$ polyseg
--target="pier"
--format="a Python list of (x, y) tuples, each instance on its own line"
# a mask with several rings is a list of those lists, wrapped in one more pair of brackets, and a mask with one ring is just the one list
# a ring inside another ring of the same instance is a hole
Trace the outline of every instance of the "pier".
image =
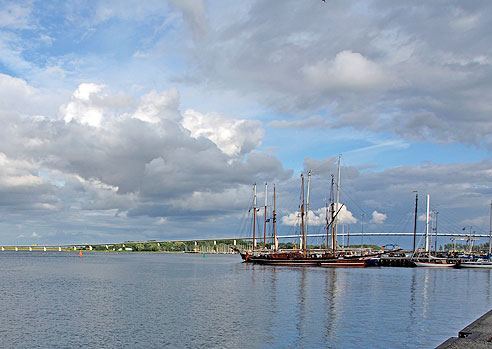
[(477, 348), (477, 349), (484, 348), (492, 348), (492, 309), (485, 314), (460, 331), (458, 333), (458, 337), (454, 337), (450, 338), (437, 347), (437, 349), (454, 349)]
[(413, 267), (415, 266), (411, 260), (407, 257), (381, 257), (380, 260), (380, 266), (389, 267)]

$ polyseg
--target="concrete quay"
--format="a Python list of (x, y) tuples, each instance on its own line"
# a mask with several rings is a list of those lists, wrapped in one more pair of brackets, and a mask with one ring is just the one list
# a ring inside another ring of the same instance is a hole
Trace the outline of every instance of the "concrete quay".
[(463, 329), (458, 332), (458, 337), (452, 337), (447, 340), (437, 347), (437, 349), (451, 349), (474, 348), (480, 349), (483, 348), (492, 348), (492, 309), (485, 314)]

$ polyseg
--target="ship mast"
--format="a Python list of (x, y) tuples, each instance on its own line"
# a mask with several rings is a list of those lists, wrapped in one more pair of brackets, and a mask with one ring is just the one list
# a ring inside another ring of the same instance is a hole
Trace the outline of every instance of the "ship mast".
[(302, 244), (303, 256), (306, 257), (305, 242), (305, 232), (304, 213), (305, 215), (304, 208), (305, 203), (304, 198), (304, 176), (301, 172), (302, 197), (301, 214), (302, 238)]
[[(336, 186), (336, 191), (337, 189), (336, 196), (336, 202), (334, 211), (338, 213), (339, 208), (340, 196), (340, 191), (341, 171), (341, 160), (342, 154), (339, 154), (338, 165), (338, 174)], [(335, 218), (334, 223), (333, 221), (334, 227), (333, 231), (334, 237), (333, 239), (334, 243), (333, 248), (336, 249), (337, 240), (337, 236), (338, 226), (337, 227), (338, 219), (338, 214)]]
[(328, 250), (329, 246), (329, 226), (330, 228), (329, 222), (329, 218), (328, 220), (329, 214), (328, 203), (326, 200), (325, 205), (325, 211), (326, 229), (326, 250)]
[[(311, 176), (311, 172), (309, 169), (308, 173), (307, 190), (306, 200), (305, 219), (305, 231), (304, 236), (307, 237), (308, 233), (308, 225), (309, 211), (310, 191)], [(303, 245), (307, 247), (306, 245), (306, 241), (303, 241)]]
[(417, 219), (418, 201), (418, 193), (416, 190), (415, 205), (414, 222), (414, 226), (413, 243), (413, 254), (415, 254), (416, 250), (416, 233)]
[(491, 246), (492, 238), (492, 200), (491, 202), (490, 214), (489, 231), (489, 259), (491, 258), (491, 254), (492, 244)]
[(276, 234), (276, 186), (274, 183), (274, 187), (273, 202), (274, 202), (272, 218), (273, 220), (273, 230), (274, 246), (274, 250), (277, 251), (278, 246)]
[(253, 209), (253, 246), (252, 250), (254, 253), (255, 249), (256, 241), (255, 237), (256, 219), (256, 212), (257, 198), (256, 187), (256, 183), (254, 183), (254, 190)]
[(428, 193), (427, 197), (427, 201), (426, 218), (426, 232), (425, 249), (426, 253), (429, 253), (429, 220), (430, 202), (430, 196)]
[(438, 231), (437, 233), (438, 225), (438, 216), (439, 212), (437, 211), (433, 211), (435, 220), (434, 225), (435, 236), (434, 247), (435, 254), (437, 255), (437, 243)]
[(332, 250), (335, 251), (336, 247), (336, 240), (335, 225), (333, 224), (335, 219), (335, 211), (334, 190), (334, 176), (332, 173), (331, 178), (331, 189), (330, 193), (331, 211), (331, 225), (332, 223), (331, 232), (332, 230), (331, 238), (332, 236), (331, 244)]
[(266, 182), (265, 185), (265, 197), (264, 216), (264, 242), (263, 247), (265, 250), (266, 246), (266, 239), (267, 215), (267, 209), (268, 199), (267, 201), (268, 195), (268, 186)]

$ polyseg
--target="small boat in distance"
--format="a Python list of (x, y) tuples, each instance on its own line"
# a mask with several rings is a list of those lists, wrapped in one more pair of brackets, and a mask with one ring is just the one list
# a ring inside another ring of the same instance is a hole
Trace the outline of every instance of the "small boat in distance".
[(475, 259), (477, 260), (463, 261), (458, 263), (456, 267), (463, 268), (475, 268), (492, 269), (492, 261), (484, 259)]
[(488, 258), (481, 258), (466, 260), (459, 262), (458, 265), (459, 268), (473, 268), (492, 269), (492, 261), (491, 259), (492, 245), (492, 202), (491, 200), (490, 210), (489, 235), (489, 251), (487, 257)]

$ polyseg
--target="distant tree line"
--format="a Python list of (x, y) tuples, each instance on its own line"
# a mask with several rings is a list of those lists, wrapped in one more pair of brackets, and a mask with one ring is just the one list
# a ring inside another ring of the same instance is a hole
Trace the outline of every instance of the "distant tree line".
[[(153, 240), (145, 242), (141, 242), (127, 241), (123, 243), (108, 245), (108, 249), (105, 245), (93, 245), (91, 249), (98, 251), (131, 251), (152, 252), (194, 252), (197, 248), (197, 252), (204, 251), (218, 251), (223, 252), (228, 250), (230, 246), (233, 246), (235, 240), (216, 240), (216, 244), (214, 244), (214, 240), (198, 241), (196, 246), (194, 241), (185, 241), (187, 242), (174, 241), (160, 242)], [(240, 248), (248, 246), (248, 242), (240, 240), (236, 240), (236, 246)], [(91, 246), (87, 245), (81, 249), (89, 250)]]
[[(196, 252), (206, 251), (213, 252), (228, 252), (234, 245), (234, 239), (229, 240), (215, 240), (217, 242), (214, 245), (214, 240), (206, 240), (197, 241), (197, 245), (192, 241), (170, 241), (164, 242), (152, 240), (144, 242), (128, 241), (121, 243), (109, 245), (92, 245), (92, 249), (98, 251), (126, 251), (149, 252)], [(244, 240), (236, 240), (236, 248), (247, 250), (252, 248), (252, 242)], [(299, 245), (292, 242), (279, 242), (278, 249), (290, 249), (299, 248)], [(319, 245), (308, 245), (308, 249), (325, 249), (325, 244)], [(381, 249), (380, 246), (367, 244), (364, 248), (376, 250)], [(261, 249), (263, 245), (259, 238), (257, 241), (257, 249)], [(361, 248), (363, 245), (350, 245), (351, 248)], [(90, 244), (82, 248), (84, 250), (90, 250)], [(268, 242), (267, 247), (272, 249), (272, 244)]]
[[(470, 250), (470, 244), (461, 244), (457, 243), (456, 245), (453, 243), (448, 243), (444, 245), (445, 252), (446, 251), (452, 251), (456, 248), (457, 251), (469, 252)], [(474, 245), (472, 251), (475, 252), (484, 252), (488, 253), (489, 248), (489, 244), (487, 241), (486, 243)]]

